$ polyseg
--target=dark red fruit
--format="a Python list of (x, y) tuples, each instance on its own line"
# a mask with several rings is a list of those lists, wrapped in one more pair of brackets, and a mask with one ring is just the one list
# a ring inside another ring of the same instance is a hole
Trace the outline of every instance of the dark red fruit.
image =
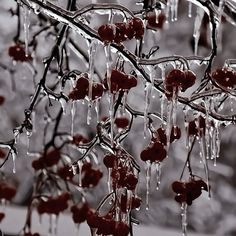
[(147, 19), (147, 28), (154, 29), (152, 30), (158, 29), (162, 29), (164, 25), (166, 18), (164, 14), (160, 14), (157, 16), (155, 11), (151, 12), (148, 12), (146, 19)]
[(6, 154), (4, 150), (0, 148), (0, 159), (1, 159), (5, 158)]
[(114, 41), (118, 44), (119, 44), (127, 39), (127, 34), (126, 36), (127, 30), (127, 24), (122, 22), (121, 23), (117, 23), (115, 24), (116, 28), (116, 32)]
[(172, 183), (172, 190), (176, 193), (175, 200), (180, 203), (185, 203), (189, 205), (191, 205), (193, 201), (194, 200), (200, 196), (202, 192), (202, 190), (208, 191), (208, 189), (207, 184), (202, 180), (198, 180), (192, 179), (188, 182), (176, 181)]
[(149, 145), (146, 149), (142, 151), (140, 156), (143, 161), (150, 161), (151, 163), (155, 162), (159, 162), (163, 161), (166, 157), (166, 153), (167, 154), (163, 144), (162, 143), (158, 141), (159, 142), (155, 142)]
[(75, 134), (77, 135), (73, 136), (73, 140), (72, 143), (76, 145), (85, 144), (83, 143), (87, 143), (90, 141), (82, 135), (80, 134)]
[(57, 173), (62, 179), (66, 180), (70, 179), (69, 180), (73, 178), (74, 176), (73, 171), (71, 171), (71, 167), (69, 166), (64, 166), (60, 168), (59, 168), (57, 172)]
[(129, 124), (129, 119), (126, 117), (117, 117), (114, 122), (118, 129), (119, 128), (123, 129), (126, 128)]
[(227, 68), (221, 68), (216, 70), (211, 74), (211, 76), (213, 81), (214, 81), (221, 86), (228, 88), (231, 88), (235, 86), (236, 84), (236, 72), (234, 70)]
[(173, 126), (171, 130), (170, 141), (171, 143), (175, 141), (176, 140), (180, 139), (181, 135), (181, 129), (179, 127), (175, 126), (174, 127)]
[(101, 39), (104, 43), (112, 43), (115, 38), (116, 34), (116, 26), (113, 24), (107, 24), (100, 26), (98, 29), (98, 34)]
[(0, 185), (0, 199), (4, 199), (9, 201), (13, 200), (12, 199), (16, 194), (16, 188), (12, 186), (11, 186), (5, 182), (1, 182)]
[(132, 18), (129, 22), (129, 30), (132, 30), (134, 32), (133, 35), (134, 33), (133, 37), (135, 37), (137, 39), (141, 39), (144, 35), (144, 24), (142, 20), (143, 19), (137, 18), (139, 17), (136, 17)]
[(86, 221), (88, 212), (89, 210), (88, 204), (86, 203), (82, 203), (84, 204), (73, 205), (71, 208), (72, 216), (74, 223), (79, 223), (79, 224), (85, 221)]
[(32, 58), (30, 55), (28, 56), (25, 55), (25, 50), (20, 44), (16, 44), (16, 45), (10, 47), (8, 51), (9, 56), (13, 58), (12, 59), (16, 61), (25, 62), (33, 59)]
[(0, 106), (4, 104), (5, 101), (5, 97), (4, 96), (0, 96)]
[(115, 166), (117, 162), (117, 158), (116, 156), (112, 154), (107, 154), (109, 155), (105, 155), (103, 161), (104, 165), (108, 168), (112, 168), (115, 167)]
[(94, 82), (92, 86), (92, 98), (93, 100), (97, 98), (102, 97), (104, 89), (102, 84), (100, 83), (96, 83)]
[(0, 213), (0, 223), (2, 221), (5, 216), (5, 213), (1, 212)]

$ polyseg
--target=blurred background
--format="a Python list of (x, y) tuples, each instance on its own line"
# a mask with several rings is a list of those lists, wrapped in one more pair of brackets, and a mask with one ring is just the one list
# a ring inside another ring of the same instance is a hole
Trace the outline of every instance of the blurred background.
[[(11, 13), (16, 10), (17, 3), (13, 0), (1, 0), (0, 7), (0, 95), (5, 96), (5, 102), (0, 108), (0, 140), (8, 140), (13, 138), (12, 130), (21, 124), (24, 118), (24, 109), (28, 107), (34, 88), (35, 83), (40, 80), (44, 66), (42, 62), (44, 58), (48, 56), (55, 39), (56, 35), (53, 27), (37, 37), (37, 45), (34, 53), (33, 65), (37, 70), (37, 74), (29, 63), (14, 63), (8, 54), (8, 48), (14, 44), (13, 40), (17, 31), (17, 16)], [(188, 223), (189, 235), (203, 235), (236, 236), (236, 156), (235, 152), (236, 136), (236, 127), (232, 125), (220, 130), (221, 142), (220, 156), (215, 167), (210, 162), (210, 181), (212, 193), (212, 197), (209, 201), (207, 194), (203, 194), (188, 209)], [(185, 140), (184, 134), (180, 140), (171, 146), (167, 160), (162, 165), (161, 185), (158, 192), (155, 187), (156, 182), (154, 173), (152, 177), (150, 200), (150, 208), (147, 212), (144, 203), (139, 211), (134, 212), (134, 216), (140, 221), (141, 226), (135, 227), (135, 235), (143, 235), (147, 233), (155, 235), (181, 235), (181, 225), (180, 206), (174, 200), (174, 195), (170, 187), (172, 182), (179, 178), (186, 157)], [(6, 218), (0, 223), (0, 227), (4, 235), (18, 235), (23, 226), (26, 213), (26, 207), (34, 184), (34, 171), (31, 166), (33, 156), (26, 153), (36, 153), (42, 151), (43, 141), (43, 128), (45, 124), (45, 99), (37, 108), (35, 116), (35, 131), (30, 139), (28, 149), (28, 139), (27, 135), (21, 135), (17, 144), (18, 152), (16, 164), (16, 174), (11, 173), (13, 164), (11, 158), (2, 169), (7, 179), (17, 185), (17, 194), (11, 206), (0, 206), (6, 213)], [(145, 34), (145, 43), (148, 47), (158, 45), (160, 48), (157, 53), (158, 58), (164, 56), (176, 54), (186, 56), (193, 55), (193, 37), (194, 19), (196, 12), (196, 6), (192, 10), (192, 18), (188, 18), (188, 5), (187, 1), (179, 0), (178, 21), (163, 25), (163, 29), (156, 31), (148, 30)], [(137, 118), (131, 131), (124, 143), (124, 147), (134, 156), (142, 167), (141, 178), (138, 188), (138, 195), (145, 199), (146, 190), (144, 166), (139, 158), (140, 152), (147, 146), (148, 140), (143, 139), (143, 120)], [(222, 32), (222, 48), (218, 54), (213, 66), (215, 68), (223, 65), (226, 59), (235, 58), (236, 54), (235, 40), (236, 34), (236, 28), (224, 21)], [(76, 131), (81, 133), (88, 138), (94, 137), (96, 130), (95, 121), (89, 127), (86, 123), (87, 106), (77, 103), (75, 126)], [(58, 235), (90, 235), (87, 226), (83, 225), (76, 230), (69, 215), (65, 212), (59, 219)], [(145, 100), (143, 92), (144, 86), (142, 82), (129, 94), (128, 101), (136, 109), (143, 111), (145, 106)], [(101, 200), (107, 190), (106, 176), (99, 185), (94, 189), (86, 194), (93, 207)], [(70, 50), (70, 68), (82, 71), (87, 71), (87, 62), (75, 54), (71, 45)], [(95, 69), (100, 77), (104, 76), (105, 67), (103, 47), (99, 47), (96, 57)], [(203, 33), (207, 37), (199, 45), (199, 55), (205, 56), (210, 53), (210, 30), (208, 24)], [(93, 0), (92, 3), (119, 3), (133, 10), (139, 10), (141, 5), (135, 5), (136, 0), (98, 1)], [(33, 219), (33, 228), (40, 230), (46, 235), (48, 224), (48, 219), (45, 215), (40, 226), (38, 216), (35, 212)], [(36, 14), (31, 11), (30, 18), (30, 39), (41, 27)], [(87, 55), (88, 46), (77, 32), (70, 31), (71, 38), (78, 44), (82, 52)], [(95, 28), (107, 21), (108, 15), (94, 14), (89, 23)], [(67, 106), (60, 129), (68, 130), (71, 125), (70, 106)], [(204, 171), (199, 166), (199, 150), (195, 147), (193, 154), (196, 160), (195, 171), (204, 177)], [(108, 114), (107, 101), (101, 101), (100, 119)], [(155, 98), (151, 101), (151, 110), (160, 110), (158, 93)], [(58, 110), (60, 106), (57, 101), (52, 101), (53, 105), (50, 109), (51, 114)], [(77, 8), (90, 4), (89, 0), (77, 0)], [(68, 4), (66, 0), (50, 1), (64, 8)], [(193, 67), (199, 79), (204, 70), (200, 67)], [(58, 77), (52, 70), (49, 76), (53, 85)], [(182, 111), (179, 107), (178, 114), (178, 124), (183, 123)], [(135, 42), (131, 40), (126, 46), (135, 49)], [(20, 40), (24, 41), (23, 25), (21, 27)], [(23, 21), (23, 10), (21, 9), (21, 20)], [(106, 169), (101, 165), (105, 173)], [(142, 50), (147, 50), (146, 46)], [(94, 111), (93, 116), (97, 116)]]

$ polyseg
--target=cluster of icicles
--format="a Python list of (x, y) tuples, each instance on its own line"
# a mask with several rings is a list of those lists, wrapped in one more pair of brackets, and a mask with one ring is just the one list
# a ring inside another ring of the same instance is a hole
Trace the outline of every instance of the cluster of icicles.
[[(136, 193), (136, 187), (138, 180), (138, 172), (134, 167), (131, 157), (116, 147), (116, 142), (115, 137), (116, 133), (129, 127), (130, 117), (126, 110), (127, 97), (130, 89), (137, 86), (137, 80), (136, 76), (124, 72), (122, 67), (112, 68), (113, 63), (111, 47), (109, 40), (104, 40), (104, 45), (96, 40), (92, 40), (89, 49), (89, 68), (88, 72), (75, 77), (71, 78), (72, 85), (72, 89), (68, 95), (71, 100), (71, 136), (74, 137), (74, 121), (78, 100), (87, 101), (88, 106), (87, 119), (87, 125), (91, 124), (93, 107), (97, 114), (97, 122), (103, 122), (99, 118), (99, 102), (104, 93), (108, 94), (109, 102), (109, 117), (103, 121), (110, 124), (109, 137), (111, 146), (114, 152), (106, 155), (103, 160), (105, 165), (108, 169), (108, 189), (109, 195), (101, 205), (100, 209), (106, 202), (110, 201), (110, 210), (105, 217), (100, 216), (97, 211), (91, 211), (85, 203), (79, 207), (72, 210), (75, 223), (82, 223), (81, 219), (77, 219), (78, 215), (83, 213), (83, 221), (86, 219), (91, 228), (94, 235), (128, 235), (129, 231), (130, 212), (132, 209), (139, 208), (141, 202)], [(153, 85), (155, 79), (153, 73), (154, 67), (150, 67), (150, 82), (145, 82), (145, 108), (143, 113), (144, 123), (144, 139), (151, 137), (150, 144), (141, 152), (141, 158), (146, 164), (146, 209), (149, 209), (149, 198), (152, 167), (156, 168), (156, 189), (159, 189), (161, 177), (161, 163), (167, 156), (168, 150), (171, 144), (179, 139), (183, 133), (177, 125), (177, 121), (178, 95), (194, 85), (196, 77), (193, 72), (177, 65), (167, 74), (165, 70), (166, 64), (158, 65), (162, 72), (162, 77), (165, 94), (161, 93), (161, 127), (156, 129), (149, 124), (150, 103), (154, 93)], [(191, 172), (188, 181), (182, 181), (182, 177), (177, 183), (173, 183), (172, 187), (177, 196), (175, 200), (181, 204), (182, 214), (182, 224), (183, 234), (186, 235), (187, 219), (187, 206), (192, 204), (192, 201), (201, 195), (202, 190), (208, 191), (210, 198), (209, 173), (207, 159), (213, 159), (216, 166), (216, 160), (219, 156), (220, 146), (220, 141), (219, 132), (220, 122), (214, 120), (209, 116), (208, 112), (210, 108), (210, 99), (204, 100), (206, 111), (204, 115), (199, 113), (193, 112), (186, 107), (184, 108), (185, 130), (187, 135), (186, 142), (186, 150), (188, 154), (193, 144), (198, 141), (200, 149), (200, 161), (203, 165), (205, 175), (206, 183), (201, 179), (196, 178)], [(97, 47), (102, 45), (104, 46), (106, 58), (106, 81), (101, 83), (94, 80), (94, 70), (95, 58)], [(166, 20), (176, 21), (178, 13), (178, 0), (168, 0), (166, 8)], [(200, 34), (200, 29), (204, 13), (201, 8), (197, 8), (197, 12), (194, 29), (195, 49), (195, 55), (197, 52), (197, 47)], [(29, 54), (29, 23), (30, 10), (24, 7), (25, 54), (27, 58)], [(121, 109), (118, 117), (114, 117), (114, 105), (120, 91), (124, 92)], [(72, 166), (73, 174), (79, 174), (79, 186), (82, 186), (82, 179), (81, 175), (83, 166), (83, 161), (79, 161), (77, 164)], [(143, 25), (142, 21), (137, 19), (132, 22), (134, 28), (143, 30)], [(67, 103), (64, 98), (60, 98), (62, 109), (66, 112)], [(15, 174), (15, 166), (16, 152), (12, 150), (11, 153), (14, 165), (13, 171)], [(196, 191), (196, 193), (192, 198), (186, 197), (190, 191)], [(189, 17), (192, 17), (192, 4), (189, 2)], [(50, 231), (56, 233), (55, 226), (51, 226)], [(123, 82), (117, 82), (117, 77), (124, 78)], [(16, 129), (15, 136), (16, 139), (20, 136)], [(220, 1), (220, 12), (222, 12), (222, 1)], [(130, 81), (126, 84), (122, 83), (126, 80)], [(29, 139), (32, 133), (28, 132)], [(139, 48), (138, 42), (136, 47)]]

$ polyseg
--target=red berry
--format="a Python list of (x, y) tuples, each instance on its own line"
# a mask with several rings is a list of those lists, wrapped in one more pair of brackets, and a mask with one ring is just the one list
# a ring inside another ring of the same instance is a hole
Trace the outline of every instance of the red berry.
[(134, 33), (134, 37), (137, 39), (141, 39), (144, 35), (144, 24), (142, 20), (143, 19), (141, 19), (137, 17), (134, 18), (133, 18), (129, 21), (129, 25), (131, 29), (132, 29)]
[(111, 154), (104, 156), (103, 163), (104, 161), (104, 165), (108, 168), (112, 168), (115, 167), (115, 166), (117, 162), (117, 157), (115, 155)]
[(126, 128), (129, 124), (129, 119), (126, 117), (117, 117), (114, 122), (118, 129), (119, 128), (123, 129)]
[(171, 130), (170, 141), (171, 143), (175, 141), (176, 140), (180, 139), (181, 135), (181, 129), (179, 127), (175, 126), (173, 126)]
[(234, 70), (227, 68), (222, 68), (215, 70), (211, 75), (213, 80), (218, 84), (222, 86), (227, 88), (231, 88), (235, 86), (236, 82), (236, 72)]
[(4, 96), (0, 96), (0, 106), (4, 104), (5, 101), (5, 97)]
[(57, 172), (57, 173), (61, 178), (65, 180), (72, 179), (74, 176), (73, 172), (71, 171), (71, 167), (69, 166), (64, 166), (60, 168), (59, 168)]
[(5, 158), (6, 154), (4, 150), (0, 148), (0, 159), (1, 159)]
[(102, 97), (104, 89), (102, 84), (100, 83), (93, 83), (92, 88), (92, 98), (93, 100), (97, 98)]
[(126, 34), (127, 30), (127, 24), (122, 22), (121, 23), (117, 23), (115, 24), (116, 28), (116, 32), (114, 41), (118, 44), (126, 40), (127, 38)]
[(5, 213), (1, 212), (0, 213), (0, 223), (2, 221), (5, 216)]
[(151, 12), (148, 12), (146, 19), (147, 17), (147, 28), (156, 29), (162, 29), (165, 22), (166, 18), (164, 14), (160, 14), (157, 16), (155, 11)]
[(20, 44), (16, 44), (16, 45), (10, 47), (8, 51), (9, 56), (12, 57), (13, 60), (18, 61), (24, 62), (27, 61), (32, 60), (32, 57), (30, 55), (28, 56), (25, 55), (25, 50)]
[(98, 34), (101, 39), (104, 43), (112, 43), (115, 38), (116, 32), (116, 26), (113, 24), (106, 24), (101, 26), (100, 26), (98, 30)]

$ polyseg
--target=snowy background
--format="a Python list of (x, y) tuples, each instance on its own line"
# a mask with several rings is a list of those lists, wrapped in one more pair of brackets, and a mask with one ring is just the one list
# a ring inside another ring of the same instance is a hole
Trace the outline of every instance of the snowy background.
[[(235, 152), (236, 136), (236, 129), (233, 125), (221, 131), (221, 149), (220, 158), (217, 162), (217, 166), (210, 165), (211, 175), (212, 197), (210, 201), (207, 195), (202, 195), (188, 210), (189, 235), (215, 235), (236, 236), (236, 230), (236, 156)], [(28, 105), (33, 91), (32, 68), (25, 63), (14, 64), (8, 54), (8, 49), (13, 43), (13, 38), (16, 34), (17, 24), (17, 17), (11, 15), (10, 9), (16, 10), (16, 4), (14, 0), (0, 0), (0, 64), (7, 67), (0, 67), (0, 94), (6, 98), (4, 105), (0, 107), (0, 140), (8, 140), (12, 138), (12, 129), (18, 126), (24, 118), (24, 110)], [(181, 225), (180, 207), (174, 200), (174, 196), (170, 188), (170, 184), (179, 177), (186, 155), (186, 151), (183, 146), (185, 140), (183, 138), (171, 147), (169, 158), (165, 162), (162, 169), (162, 181), (159, 191), (155, 190), (155, 180), (153, 180), (150, 198), (150, 210), (146, 212), (144, 204), (139, 211), (135, 213), (135, 217), (142, 223), (135, 228), (138, 236), (146, 233), (160, 235), (181, 235), (180, 229)], [(27, 137), (22, 135), (17, 146), (19, 153), (16, 165), (17, 173), (13, 175), (11, 159), (4, 168), (8, 179), (18, 185), (18, 192), (11, 207), (7, 207), (6, 212), (7, 216), (0, 225), (3, 232), (16, 235), (23, 225), (26, 212), (25, 204), (32, 189), (34, 174), (31, 164), (32, 158), (26, 155), (27, 149)], [(190, 42), (192, 38), (194, 17), (190, 19), (187, 15), (188, 4), (184, 1), (180, 1), (178, 22), (171, 23), (161, 32), (146, 32), (145, 39), (148, 45), (160, 45), (158, 57), (176, 54), (188, 56), (193, 54)], [(236, 58), (236, 49), (235, 44), (236, 28), (225, 22), (222, 35), (223, 41), (222, 50), (217, 57), (214, 66), (222, 66), (226, 58)], [(51, 46), (55, 40), (55, 34), (43, 34), (38, 37), (35, 63), (39, 72), (35, 78), (37, 82), (40, 78), (43, 66), (42, 62), (43, 58), (49, 55)], [(143, 140), (143, 129), (142, 120), (137, 120), (132, 131), (125, 142), (125, 146), (133, 155), (138, 157), (142, 149), (146, 146), (147, 142)], [(30, 151), (34, 152), (39, 151), (42, 146), (42, 140), (38, 137), (42, 136), (43, 116), (43, 107), (38, 108), (36, 122), (36, 132), (30, 141)], [(76, 231), (69, 216), (65, 213), (59, 220), (58, 235), (75, 235)], [(141, 84), (138, 90), (133, 91), (128, 101), (137, 109), (144, 110), (144, 103), (143, 88)], [(81, 118), (76, 125), (78, 130), (83, 127), (82, 132), (88, 136), (94, 134), (94, 128), (86, 126), (86, 118), (82, 116), (86, 108), (80, 107), (77, 111)], [(105, 179), (104, 182), (88, 194), (88, 199), (95, 205), (102, 197), (106, 188)], [(71, 67), (86, 71), (86, 64), (71, 51), (72, 62)], [(99, 51), (96, 62), (96, 68), (101, 75), (105, 67), (102, 53)], [(45, 235), (48, 226), (46, 216), (43, 220), (43, 226), (38, 225), (38, 215), (34, 214), (34, 229), (45, 229)], [(32, 11), (31, 15), (30, 34), (38, 30), (37, 18)], [(145, 200), (145, 180), (143, 172), (139, 187), (138, 194)], [(82, 50), (86, 51), (86, 45), (83, 45), (82, 38), (77, 34), (71, 33), (73, 38), (79, 42)], [(66, 129), (70, 126), (68, 122), (70, 114), (68, 106), (62, 127)], [(97, 16), (91, 21), (98, 25), (106, 21), (106, 17)], [(134, 0), (127, 1), (123, 0), (119, 2), (134, 10)], [(78, 235), (88, 235), (88, 229), (82, 224)], [(205, 55), (209, 54), (209, 49), (200, 46), (198, 54)], [(78, 0), (78, 8), (90, 2)], [(64, 6), (66, 1), (59, 0), (59, 5)], [(153, 99), (152, 108), (159, 107)], [(179, 124), (182, 120), (180, 109), (179, 111)], [(23, 42), (24, 38), (22, 27), (21, 39)], [(199, 150), (194, 150), (195, 156), (199, 154)], [(56, 79), (55, 75), (51, 74), (52, 80)], [(54, 104), (53, 109), (57, 109), (58, 104)], [(102, 2), (117, 2), (115, 1), (98, 1)], [(131, 41), (129, 47), (134, 47)], [(107, 112), (104, 107), (101, 112)], [(200, 174), (204, 173), (199, 169)], [(200, 68), (199, 75), (202, 72)]]

